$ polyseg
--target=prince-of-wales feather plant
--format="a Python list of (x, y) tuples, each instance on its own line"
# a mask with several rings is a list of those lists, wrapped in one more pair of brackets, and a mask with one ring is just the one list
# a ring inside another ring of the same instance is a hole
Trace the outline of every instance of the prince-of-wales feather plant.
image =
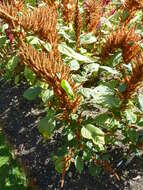
[(120, 178), (112, 164), (110, 157), (110, 151), (125, 144), (128, 149), (139, 154), (143, 146), (143, 136), (142, 132), (143, 122), (143, 29), (143, 0), (137, 0), (56, 0), (34, 1), (36, 0), (11, 1), (1, 0), (0, 5), (0, 19), (1, 24), (0, 35), (0, 75), (8, 80), (13, 79), (16, 85), (21, 80), (26, 80), (31, 87), (25, 91), (24, 97), (31, 101), (40, 96), (45, 106), (45, 117), (40, 120), (37, 127), (42, 134), (44, 141), (53, 138), (55, 131), (61, 134), (61, 146), (53, 157), (55, 168), (58, 172), (62, 174), (62, 181), (61, 186), (63, 187), (65, 174), (73, 162), (79, 173), (87, 166), (91, 175), (98, 175), (101, 169), (112, 174), (119, 180)]

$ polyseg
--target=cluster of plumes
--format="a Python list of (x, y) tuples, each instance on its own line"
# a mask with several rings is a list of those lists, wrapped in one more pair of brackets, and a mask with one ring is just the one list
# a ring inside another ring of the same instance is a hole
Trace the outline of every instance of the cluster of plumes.
[(17, 15), (18, 9), (10, 4), (0, 4), (0, 18), (10, 25), (12, 25), (14, 29), (17, 25), (18, 26), (22, 27), (25, 31), (27, 31), (31, 30), (41, 38), (51, 43), (57, 43), (57, 32), (56, 28), (57, 20), (57, 16), (55, 8), (50, 6), (46, 6), (33, 9), (35, 10), (24, 12), (22, 12), (22, 15)]
[(61, 0), (61, 4), (62, 2), (61, 7), (62, 11), (63, 19), (65, 23), (70, 23), (68, 22), (73, 21), (74, 17), (74, 13), (76, 2), (76, 0)]
[(141, 87), (143, 86), (143, 54), (141, 53), (135, 57), (135, 62), (136, 63), (132, 64), (132, 71), (130, 75), (125, 77), (124, 81), (123, 81), (126, 85), (126, 89), (122, 94), (124, 100), (127, 100), (131, 98), (134, 93), (135, 92)]
[(78, 2), (78, 0), (77, 0), (75, 9), (74, 22), (74, 27), (76, 39), (76, 48), (78, 49), (80, 38), (81, 29), (82, 25), (82, 21), (80, 12)]
[(107, 39), (105, 44), (103, 45), (101, 53), (101, 59), (104, 60), (106, 59), (112, 54), (119, 48), (123, 51), (122, 52), (123, 59), (125, 63), (129, 63), (132, 59), (136, 57), (136, 55), (140, 52), (140, 48), (138, 44), (139, 41), (141, 40), (139, 35), (137, 34), (135, 34), (135, 29), (133, 28), (129, 30), (127, 27), (123, 27), (120, 29), (118, 29), (110, 35)]
[[(57, 15), (56, 10), (54, 6), (50, 6), (48, 5), (37, 8), (34, 8), (34, 10), (26, 11), (25, 13), (23, 10), (22, 14), (18, 15), (18, 11), (17, 7), (13, 6), (11, 5), (13, 4), (2, 3), (4, 4), (0, 4), (0, 19), (1, 17), (4, 21), (4, 22), (8, 23), (11, 29), (15, 29), (16, 27), (24, 29), (24, 31), (32, 31), (40, 38), (44, 40), (45, 41), (50, 43), (54, 53), (56, 54), (53, 56), (58, 56), (58, 44), (58, 35), (56, 27), (57, 25)], [(14, 35), (19, 37), (19, 33), (18, 32), (13, 34)], [(22, 33), (24, 36), (24, 32)]]
[(96, 0), (98, 1), (92, 0), (87, 0), (83, 3), (85, 18), (85, 22), (88, 27), (88, 31), (90, 32), (95, 30), (97, 27), (100, 21), (101, 15), (102, 17), (103, 8), (103, 4), (101, 0)]
[[(76, 96), (76, 92), (77, 88), (76, 83), (71, 79), (70, 75), (70, 71), (69, 67), (63, 64), (62, 60), (59, 59), (57, 62), (57, 60), (51, 53), (47, 54), (43, 52), (39, 52), (30, 45), (26, 45), (21, 39), (21, 45), (19, 50), (19, 54), (21, 58), (22, 57), (24, 64), (31, 68), (36, 74), (37, 76), (41, 78), (47, 83), (53, 87), (54, 93), (58, 100), (59, 100), (60, 106), (63, 110), (63, 112), (66, 116), (70, 113), (76, 111), (78, 106), (79, 106), (80, 100), (80, 96)], [(73, 90), (75, 96), (74, 100), (70, 100), (66, 93), (61, 86), (61, 82), (63, 79), (67, 81), (69, 83)]]
[(57, 44), (58, 37), (56, 28), (57, 20), (57, 15), (54, 6), (46, 6), (42, 7), (36, 8), (34, 10), (29, 12), (23, 13), (23, 15), (18, 18), (18, 24), (23, 27), (25, 31), (27, 31), (31, 30), (41, 38), (42, 38), (47, 41), (51, 43), (51, 45), (53, 44)]
[[(43, 7), (36, 8), (32, 11), (24, 13), (20, 16), (18, 16), (16, 11), (12, 8), (13, 6), (6, 4), (0, 5), (0, 16), (6, 23), (10, 23), (13, 29), (20, 28), (22, 32), (19, 32), (19, 54), (22, 59), (24, 64), (31, 68), (36, 74), (36, 75), (42, 79), (47, 83), (53, 87), (54, 93), (59, 101), (59, 106), (63, 111), (63, 116), (68, 117), (70, 113), (76, 111), (79, 105), (80, 101), (80, 96), (75, 95), (77, 90), (76, 83), (71, 79), (69, 67), (65, 65), (62, 61), (60, 54), (58, 50), (58, 34), (56, 29), (57, 21), (57, 14), (54, 6), (47, 5)], [(24, 31), (32, 31), (36, 34), (41, 38), (50, 43), (52, 47), (51, 51), (47, 54), (43, 52), (39, 52), (30, 45), (26, 45), (24, 41), (25, 41), (25, 35), (22, 35)], [(66, 80), (69, 84), (73, 90), (74, 96), (74, 100), (71, 100), (61, 86), (61, 80)]]

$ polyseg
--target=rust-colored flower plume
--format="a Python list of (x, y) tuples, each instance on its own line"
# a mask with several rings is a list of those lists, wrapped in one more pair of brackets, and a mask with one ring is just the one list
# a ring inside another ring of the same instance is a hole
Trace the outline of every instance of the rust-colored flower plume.
[(80, 12), (78, 4), (78, 0), (77, 0), (76, 5), (74, 19), (74, 27), (76, 39), (76, 48), (78, 49), (80, 38), (81, 29), (82, 25), (82, 21)]
[(84, 4), (85, 20), (88, 27), (88, 31), (90, 32), (95, 30), (100, 21), (101, 15), (102, 17), (102, 7), (103, 9), (102, 2), (99, 0), (86, 0), (84, 3)]
[[(23, 59), (24, 64), (31, 68), (36, 74), (38, 76), (42, 78), (47, 83), (53, 87), (54, 93), (58, 100), (59, 100), (60, 106), (66, 114), (67, 115), (72, 112), (76, 111), (76, 110), (79, 105), (80, 101), (80, 97), (76, 95), (76, 88), (77, 90), (76, 83), (71, 79), (70, 74), (70, 70), (68, 66), (64, 65), (64, 63), (59, 58), (57, 62), (57, 60), (51, 53), (47, 54), (43, 52), (39, 52), (30, 45), (26, 45), (23, 41), (21, 41), (21, 45), (19, 50), (20, 52), (19, 54)], [(70, 99), (64, 90), (61, 86), (61, 82), (62, 80), (66, 80), (68, 82), (72, 89), (74, 94), (74, 99), (72, 100)]]
[(25, 29), (23, 30), (31, 30), (35, 32), (40, 38), (42, 38), (47, 41), (51, 43), (51, 44), (56, 43), (57, 43), (57, 32), (56, 28), (57, 20), (57, 15), (54, 7), (49, 6), (45, 6), (43, 7), (35, 8), (33, 11), (27, 12), (20, 17), (18, 21), (20, 25)]
[(119, 48), (123, 51), (122, 52), (123, 59), (125, 63), (129, 63), (132, 59), (136, 57), (136, 56), (140, 51), (140, 50), (138, 43), (139, 39), (140, 41), (140, 36), (136, 34), (134, 28), (130, 29), (130, 30), (126, 27), (121, 27), (123, 28), (119, 29), (111, 34), (107, 39), (105, 44), (103, 45), (101, 55), (101, 59), (103, 60), (107, 58), (112, 54)]
[(3, 3), (4, 4), (0, 4), (0, 18), (2, 19), (11, 26), (15, 29), (18, 26), (22, 27), (25, 31), (32, 31), (36, 34), (41, 38), (45, 40), (55, 47), (57, 44), (58, 36), (56, 28), (57, 22), (57, 15), (54, 6), (49, 6), (47, 5), (43, 7), (35, 8), (32, 11), (22, 12), (21, 16), (17, 15), (18, 10), (15, 6), (14, 8), (11, 4), (7, 4)]
[(142, 53), (137, 56), (136, 56), (135, 60), (135, 64), (132, 67), (132, 71), (130, 75), (125, 77), (124, 81), (123, 81), (126, 85), (126, 90), (122, 93), (123, 99), (127, 100), (131, 98), (134, 93), (141, 87), (143, 86), (143, 55)]
[(76, 3), (76, 0), (63, 0), (61, 1), (62, 5), (62, 12), (63, 18), (65, 23), (68, 23), (73, 20), (74, 16), (74, 12)]

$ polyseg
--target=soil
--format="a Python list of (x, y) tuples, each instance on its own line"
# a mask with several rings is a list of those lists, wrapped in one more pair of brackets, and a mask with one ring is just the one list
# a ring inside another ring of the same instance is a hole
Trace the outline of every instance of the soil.
[[(4, 79), (0, 79), (0, 119), (3, 124), (3, 130), (8, 139), (10, 143), (14, 148), (16, 157), (20, 159), (24, 168), (26, 169), (31, 180), (32, 186), (37, 185), (39, 190), (60, 190), (61, 175), (56, 173), (53, 163), (50, 158), (53, 153), (57, 147), (57, 142), (58, 134), (52, 141), (48, 141), (43, 143), (42, 137), (39, 133), (37, 129), (37, 123), (41, 117), (45, 115), (44, 108), (41, 104), (39, 99), (33, 102), (29, 102), (23, 98), (23, 92), (28, 88), (25, 83), (20, 83), (17, 87), (11, 82), (7, 83)], [(123, 170), (119, 170), (120, 182), (112, 175), (108, 173), (104, 173), (98, 177), (91, 177), (85, 167), (84, 171), (81, 175), (75, 171), (74, 166), (67, 173), (65, 178), (65, 182), (63, 190), (143, 190), (143, 159), (136, 158)], [(119, 149), (115, 155), (117, 159), (119, 154)], [(120, 154), (122, 153), (120, 150)]]

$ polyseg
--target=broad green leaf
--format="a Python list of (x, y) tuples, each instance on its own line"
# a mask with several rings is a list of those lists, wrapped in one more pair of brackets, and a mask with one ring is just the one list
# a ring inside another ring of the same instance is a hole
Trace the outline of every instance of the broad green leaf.
[(126, 119), (128, 122), (128, 124), (131, 124), (136, 123), (137, 119), (137, 115), (135, 114), (133, 109), (128, 109), (124, 111), (124, 115)]
[(10, 70), (8, 71), (13, 71), (16, 67), (17, 66), (19, 61), (19, 57), (16, 55), (14, 56), (9, 60), (7, 66), (6, 64), (6, 69)]
[(46, 90), (45, 91), (41, 93), (42, 101), (45, 103), (53, 98), (54, 93), (53, 90), (48, 89)]
[(58, 34), (62, 36), (70, 43), (75, 43), (75, 42), (71, 37), (71, 36), (66, 33), (62, 27), (61, 26), (59, 31)]
[(82, 34), (80, 37), (80, 44), (84, 45), (85, 44), (91, 44), (96, 42), (97, 40), (97, 39), (92, 33), (88, 33), (86, 34)]
[(143, 127), (143, 120), (142, 120), (137, 123), (137, 124), (139, 127)]
[(115, 75), (119, 74), (118, 71), (113, 68), (106, 66), (100, 66), (100, 69), (104, 70), (111, 74), (117, 74)]
[(69, 98), (73, 100), (74, 98), (74, 94), (72, 88), (68, 82), (69, 81), (67, 81), (63, 79), (61, 82), (61, 86), (65, 91)]
[(86, 65), (84, 68), (84, 69), (86, 73), (86, 75), (90, 76), (90, 75), (94, 74), (95, 78), (97, 76), (99, 69), (99, 64), (95, 63), (93, 63)]
[(96, 145), (102, 150), (104, 149), (103, 145), (105, 144), (104, 136), (104, 132), (100, 129), (91, 124), (87, 124), (86, 126), (82, 127), (81, 131), (81, 135), (85, 138), (87, 139), (91, 139), (95, 145)]
[(59, 157), (55, 162), (55, 168), (58, 173), (62, 173), (64, 168), (64, 161), (63, 157)]
[(120, 103), (118, 99), (114, 94), (114, 93), (113, 89), (110, 88), (106, 86), (102, 85), (101, 85), (97, 87), (93, 90), (92, 96), (93, 98), (91, 101), (95, 104), (100, 104), (104, 107), (108, 107), (115, 108), (113, 107), (117, 108), (116, 107), (118, 108), (120, 105)]
[(6, 164), (7, 164), (9, 160), (9, 156), (0, 156), (0, 167), (1, 167)]
[(20, 79), (19, 75), (16, 75), (14, 81), (15, 84), (17, 85), (19, 81), (19, 77)]
[(50, 113), (50, 111), (49, 111), (49, 115), (48, 115), (40, 120), (38, 123), (38, 129), (43, 136), (45, 140), (50, 138), (56, 125), (56, 121), (54, 119), (53, 113)]
[(25, 67), (24, 71), (24, 75), (26, 79), (30, 84), (31, 85), (33, 85), (35, 81), (35, 75), (32, 70), (26, 67)]
[(73, 60), (69, 63), (70, 69), (71, 71), (75, 71), (79, 70), (80, 66), (77, 60), (73, 59), (75, 60)]
[(24, 98), (26, 98), (26, 99), (31, 101), (36, 99), (40, 94), (41, 92), (41, 88), (39, 87), (31, 87), (25, 91), (24, 94)]
[(69, 142), (70, 141), (73, 139), (74, 139), (75, 135), (73, 132), (72, 132), (70, 132), (67, 137)]
[(134, 143), (138, 142), (139, 135), (137, 131), (134, 129), (129, 129), (128, 132), (129, 137), (132, 143)]
[(50, 43), (44, 43), (42, 44), (45, 49), (49, 52), (51, 51), (52, 47)]
[(99, 176), (101, 172), (102, 168), (101, 170), (101, 167), (92, 163), (91, 163), (88, 168), (89, 172), (91, 175), (92, 176)]
[(3, 46), (6, 42), (6, 37), (4, 36), (0, 36), (0, 48), (4, 47)]
[(94, 62), (96, 61), (92, 58), (85, 56), (82, 55), (76, 52), (71, 48), (69, 47), (64, 43), (60, 44), (59, 45), (59, 49), (60, 53), (72, 58), (77, 59), (75, 60), (79, 61), (87, 63), (85, 62), (89, 63)]
[[(55, 157), (54, 160), (55, 164), (55, 168), (58, 173), (62, 173), (64, 169), (65, 164), (64, 157)], [(66, 166), (66, 172), (69, 168), (71, 163), (71, 161), (69, 160)]]
[(75, 166), (79, 173), (81, 173), (83, 169), (84, 165), (82, 158), (80, 156), (76, 156), (75, 160), (74, 161)]
[(110, 115), (106, 113), (102, 113), (104, 114), (98, 114), (100, 115), (96, 116), (93, 122), (95, 125), (99, 126), (108, 130), (112, 130), (114, 128), (118, 128), (116, 127), (120, 126), (119, 120), (118, 122), (116, 119), (115, 119)]

